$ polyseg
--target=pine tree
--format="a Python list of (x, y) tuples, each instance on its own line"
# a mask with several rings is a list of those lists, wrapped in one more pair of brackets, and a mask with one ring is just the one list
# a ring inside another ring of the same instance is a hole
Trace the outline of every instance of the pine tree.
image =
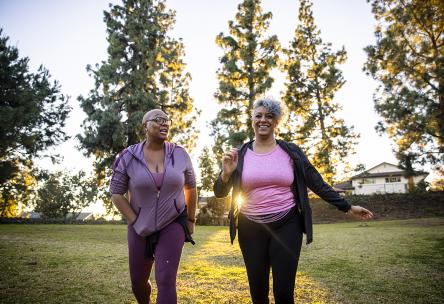
[(328, 182), (332, 183), (335, 179), (339, 162), (344, 163), (346, 157), (352, 153), (358, 137), (353, 131), (353, 127), (346, 126), (344, 120), (338, 117), (337, 112), (342, 108), (334, 99), (335, 93), (341, 88), (345, 81), (337, 65), (344, 63), (346, 59), (346, 52), (344, 48), (332, 52), (330, 43), (324, 43), (320, 36), (320, 32), (314, 22), (312, 4), (307, 0), (301, 0), (298, 18), (300, 22), (295, 31), (295, 37), (291, 42), (289, 48), (284, 50), (285, 58), (282, 68), (286, 75), (285, 91), (282, 98), (290, 111), (289, 121), (284, 137), (299, 144), (308, 155), (314, 165)]
[(229, 21), (229, 36), (221, 32), (216, 39), (216, 43), (224, 50), (224, 54), (220, 59), (221, 67), (217, 72), (219, 83), (215, 96), (223, 108), (218, 113), (216, 119), (211, 122), (212, 134), (215, 138), (215, 145), (214, 152), (219, 157), (226, 146), (237, 146), (249, 138), (253, 138), (253, 130), (251, 124), (251, 112), (254, 101), (264, 94), (271, 86), (273, 82), (270, 72), (277, 65), (278, 59), (279, 43), (276, 36), (264, 37), (272, 16), (270, 12), (262, 13), (260, 0), (244, 0), (238, 7), (238, 11), (234, 21)]
[(0, 216), (8, 216), (17, 215), (19, 201), (26, 206), (30, 188), (35, 182), (31, 175), (34, 168), (33, 160), (37, 157), (47, 156), (47, 149), (63, 142), (68, 139), (63, 129), (70, 110), (67, 97), (60, 93), (60, 86), (57, 81), (51, 81), (49, 71), (41, 65), (35, 73), (29, 72), (28, 57), (20, 58), (18, 48), (8, 45), (9, 38), (2, 35), (2, 29), (0, 29), (0, 160)]
[(375, 30), (376, 44), (365, 48), (368, 58), (363, 70), (381, 83), (374, 96), (375, 108), (383, 120), (378, 123), (376, 130), (380, 133), (387, 133), (395, 142), (395, 151), (401, 164), (407, 168), (418, 162), (423, 163), (428, 162), (439, 165), (444, 163), (444, 7), (443, 2), (438, 0), (371, 0), (372, 11), (378, 23)]
[(83, 124), (84, 134), (78, 136), (82, 147), (88, 156), (94, 156), (96, 172), (104, 188), (109, 177), (111, 167), (116, 155), (127, 146), (137, 143), (143, 139), (141, 124), (142, 117), (148, 111), (155, 108), (161, 108), (172, 118), (173, 124), (170, 129), (171, 140), (190, 149), (194, 146), (197, 132), (193, 126), (197, 113), (193, 107), (193, 102), (188, 92), (190, 76), (185, 70), (185, 65), (183, 61), (184, 49), (182, 42), (167, 36), (175, 22), (175, 12), (166, 9), (164, 0), (126, 0), (120, 5), (110, 5), (109, 11), (104, 12), (104, 20), (107, 26), (108, 40), (108, 59), (95, 67), (88, 66), (87, 70), (95, 78), (95, 86), (87, 97), (79, 96), (79, 101), (87, 116)]

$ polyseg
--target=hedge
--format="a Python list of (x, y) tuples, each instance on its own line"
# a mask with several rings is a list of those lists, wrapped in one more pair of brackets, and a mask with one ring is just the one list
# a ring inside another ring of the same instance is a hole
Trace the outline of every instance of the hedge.
[[(368, 209), (374, 213), (376, 220), (419, 218), (422, 217), (444, 217), (444, 192), (427, 192), (423, 193), (391, 194), (359, 195), (353, 195), (344, 197), (353, 205), (359, 205)], [(310, 204), (312, 208), (313, 218), (313, 223), (325, 223), (354, 220), (349, 216), (338, 210), (333, 206), (325, 202), (319, 198), (310, 199)], [(81, 221), (83, 220), (43, 219), (17, 218), (0, 218), (0, 223), (44, 224), (126, 224), (124, 220), (118, 221), (92, 220)], [(197, 225), (228, 225), (229, 221), (226, 217), (222, 218), (214, 218), (206, 216), (198, 216)]]
[[(424, 193), (388, 194), (362, 195), (353, 195), (344, 197), (352, 204), (361, 206), (371, 210), (374, 214), (376, 219), (403, 219), (425, 217), (439, 217), (444, 216), (444, 192), (426, 192)], [(341, 221), (347, 221), (351, 218), (340, 211), (333, 206), (318, 198), (310, 200), (313, 213), (313, 221), (316, 223), (321, 223)]]

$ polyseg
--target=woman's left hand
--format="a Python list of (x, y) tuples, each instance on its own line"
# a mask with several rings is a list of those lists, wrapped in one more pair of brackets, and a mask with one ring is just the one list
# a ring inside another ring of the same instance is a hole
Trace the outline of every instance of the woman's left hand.
[(187, 221), (188, 227), (188, 229), (191, 236), (194, 232), (195, 227), (195, 223), (190, 221)]
[(352, 206), (350, 210), (346, 213), (353, 215), (353, 216), (364, 220), (368, 220), (373, 218), (373, 213), (370, 211), (360, 206)]

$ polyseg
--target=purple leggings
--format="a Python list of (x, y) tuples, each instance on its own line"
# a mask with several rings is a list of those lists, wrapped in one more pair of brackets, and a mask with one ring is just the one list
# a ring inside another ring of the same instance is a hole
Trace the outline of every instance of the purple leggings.
[(185, 239), (184, 229), (180, 224), (173, 222), (160, 231), (157, 245), (154, 253), (155, 257), (155, 261), (144, 256), (146, 240), (135, 232), (131, 225), (128, 228), (128, 236), (129, 266), (133, 293), (140, 304), (150, 303), (151, 286), (149, 279), (153, 263), (155, 262), (155, 276), (158, 293), (156, 303), (158, 304), (177, 303), (176, 284), (176, 278), (181, 254)]

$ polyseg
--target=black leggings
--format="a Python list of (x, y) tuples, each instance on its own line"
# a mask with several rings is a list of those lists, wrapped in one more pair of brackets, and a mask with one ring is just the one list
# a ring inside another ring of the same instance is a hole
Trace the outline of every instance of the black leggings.
[(269, 282), (270, 267), (271, 267), (273, 276), (273, 292), (276, 304), (294, 304), (294, 292), (296, 275), (302, 240), (302, 218), (295, 207), (285, 217), (278, 221), (266, 224), (260, 224), (249, 220), (240, 213), (238, 226), (239, 234), (239, 243), (243, 256), (246, 267), (252, 301), (255, 304), (268, 304)]

